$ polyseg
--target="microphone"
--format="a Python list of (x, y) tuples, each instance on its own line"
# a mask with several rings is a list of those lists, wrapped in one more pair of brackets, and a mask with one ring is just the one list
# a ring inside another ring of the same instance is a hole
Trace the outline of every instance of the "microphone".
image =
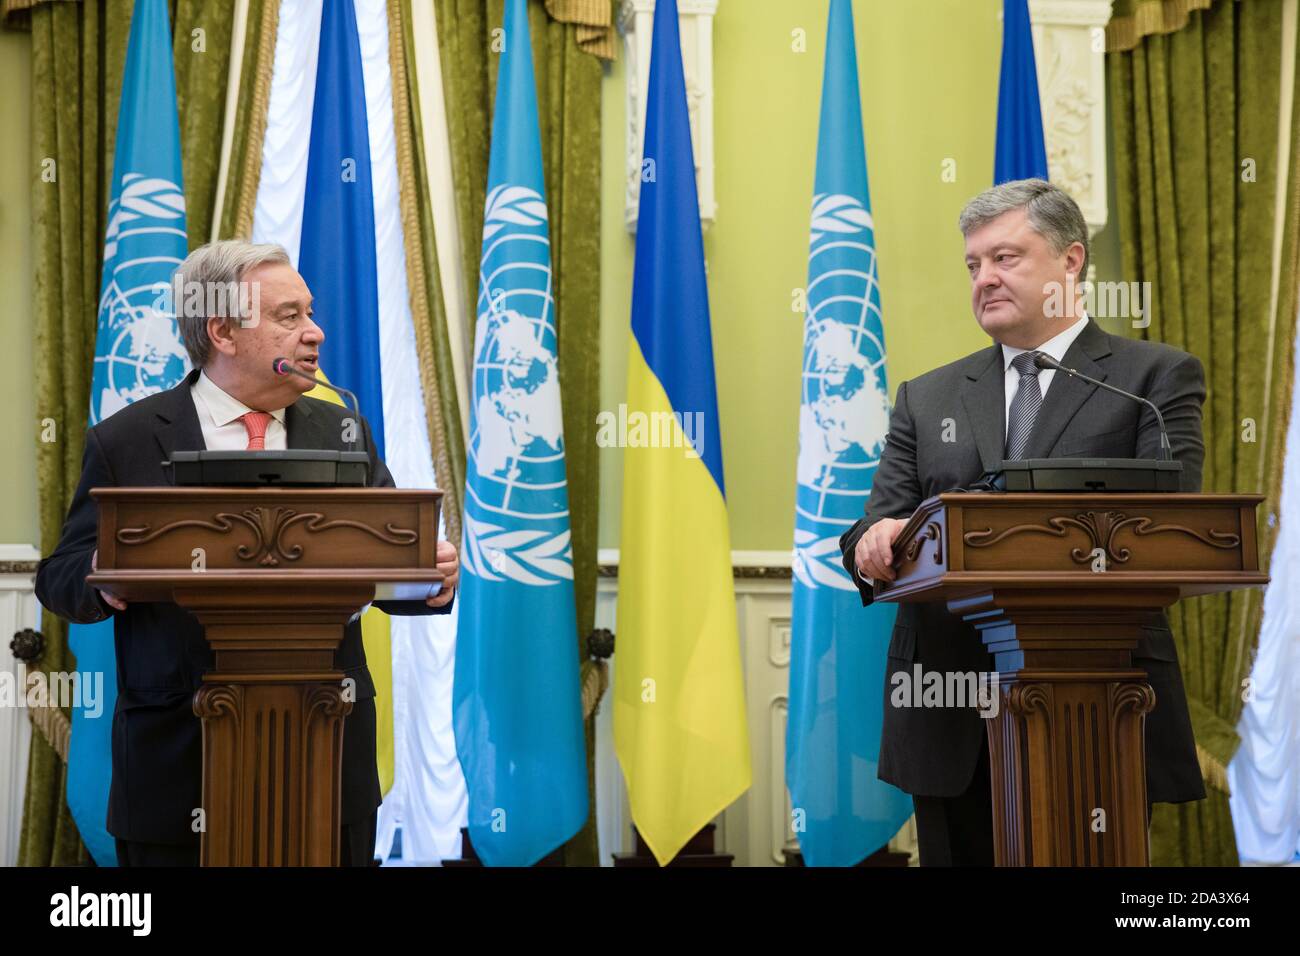
[(1160, 433), (1161, 454), (1160, 460), (1173, 461), (1171, 446), (1163, 416), (1157, 406), (1149, 400), (1106, 383), (1064, 365), (1046, 353), (1039, 351), (1034, 353), (1034, 363), (1041, 370), (1049, 369), (1060, 371), (1111, 392), (1148, 406), (1156, 416)]
[(278, 375), (283, 376), (292, 374), (334, 391), (338, 394), (351, 402), (356, 421), (350, 446), (351, 451), (356, 452), (356, 431), (360, 428), (361, 418), (358, 399), (354, 393), (346, 389), (317, 378), (294, 367), (287, 358), (278, 357), (273, 360), (272, 367), (274, 372)]

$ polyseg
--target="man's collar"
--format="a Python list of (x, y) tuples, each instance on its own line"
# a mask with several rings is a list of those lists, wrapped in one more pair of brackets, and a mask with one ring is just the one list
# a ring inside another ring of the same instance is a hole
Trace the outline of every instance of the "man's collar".
[[(223, 426), (238, 420), (245, 414), (253, 410), (221, 388), (207, 376), (205, 372), (201, 372), (192, 387), (197, 401), (201, 403), (216, 426)], [(273, 418), (283, 425), (285, 421), (285, 408), (270, 411)]]
[(1089, 316), (1085, 312), (1075, 323), (1033, 350), (1022, 349), (1002, 344), (1003, 368), (1004, 372), (1009, 368), (1014, 358), (1026, 351), (1039, 351), (1047, 354), (1059, 362), (1063, 361), (1065, 355), (1070, 347), (1087, 326), (1089, 322)]

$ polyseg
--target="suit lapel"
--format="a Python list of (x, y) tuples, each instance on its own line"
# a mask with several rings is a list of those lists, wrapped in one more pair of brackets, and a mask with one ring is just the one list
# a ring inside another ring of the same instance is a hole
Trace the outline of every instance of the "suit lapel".
[(300, 398), (291, 405), (286, 408), (285, 422), (286, 428), (286, 444), (288, 448), (307, 449), (343, 450), (342, 435), (334, 435), (324, 420), (325, 416), (312, 409), (311, 403), (304, 398)]
[[(1024, 455), (1026, 459), (1048, 457), (1068, 423), (1097, 389), (1097, 387), (1058, 370), (1054, 375), (1035, 422)], [(1105, 381), (1107, 372), (1096, 362), (1110, 354), (1107, 334), (1090, 318), (1087, 324), (1064, 355), (1062, 364), (1099, 380)]]
[(994, 470), (1002, 459), (1005, 442), (1005, 414), (1004, 373), (1001, 346), (995, 345), (982, 353), (977, 353), (972, 362), (962, 394), (962, 400), (971, 423), (984, 471)]
[[(170, 460), (175, 450), (204, 450), (206, 445), (190, 389), (199, 374), (199, 370), (192, 370), (182, 382), (161, 395), (166, 400), (161, 402), (155, 414), (154, 436), (164, 460)], [(174, 484), (174, 479), (170, 469), (163, 469), (166, 484)]]

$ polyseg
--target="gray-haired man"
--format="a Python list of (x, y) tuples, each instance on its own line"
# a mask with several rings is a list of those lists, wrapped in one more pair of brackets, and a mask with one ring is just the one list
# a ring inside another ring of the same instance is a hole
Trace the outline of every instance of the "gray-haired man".
[[(1088, 227), (1077, 205), (1064, 191), (1042, 180), (1021, 180), (996, 186), (971, 199), (961, 215), (974, 316), (994, 345), (900, 385), (866, 513), (840, 540), (844, 566), (859, 584), (864, 605), (872, 601), (871, 579), (893, 580), (892, 546), (907, 518), (925, 497), (972, 483), (1001, 460), (1055, 457), (1157, 458), (1160, 442), (1155, 416), (1144, 406), (1065, 375), (1033, 366), (1032, 351), (1043, 351), (1068, 366), (1155, 402), (1165, 417), (1174, 457), (1183, 463), (1183, 490), (1199, 492), (1204, 451), (1200, 424), (1206, 384), (1198, 359), (1166, 345), (1109, 335), (1082, 311), (1082, 285), (1088, 257)], [(981, 673), (995, 669), (976, 632), (940, 604), (901, 605), (889, 646), (879, 777), (914, 795), (922, 865), (993, 864), (991, 791), (984, 723), (974, 708), (902, 708), (889, 705), (893, 672)], [(1134, 654), (1134, 665), (1146, 669), (1159, 704), (1146, 721), (1148, 803), (1202, 800), (1204, 792), (1173, 638), (1163, 614), (1153, 618)]]
[[(196, 619), (172, 603), (130, 604), (85, 583), (95, 565), (98, 512), (88, 490), (104, 486), (160, 486), (172, 483), (162, 464), (174, 451), (309, 448), (345, 450), (345, 408), (304, 395), (313, 385), (299, 377), (275, 373), (272, 360), (284, 356), (303, 372), (316, 376), (325, 335), (312, 318), (312, 294), (281, 247), (229, 240), (197, 248), (177, 270), (174, 285), (180, 331), (194, 368), (180, 385), (122, 408), (87, 432), (81, 478), (56, 549), (38, 565), (36, 593), (44, 607), (71, 621), (88, 624), (113, 614), (118, 694), (112, 729), (112, 773), (106, 829), (116, 838), (119, 865), (198, 865), (200, 837), (193, 824), (201, 802), (201, 725), (191, 708), (192, 697), (215, 662)], [(376, 764), (375, 687), (366, 665), (359, 620), (350, 622), (334, 662), (355, 684), (357, 698), (344, 722), (341, 854), (343, 865), (367, 865), (372, 860), (380, 792)], [(448, 613), (458, 580), (457, 551), (448, 541), (438, 541), (436, 562), (445, 579), (443, 591), (426, 601), (379, 605), (390, 613)], [(394, 485), (363, 418), (361, 442), (371, 457), (371, 486)]]

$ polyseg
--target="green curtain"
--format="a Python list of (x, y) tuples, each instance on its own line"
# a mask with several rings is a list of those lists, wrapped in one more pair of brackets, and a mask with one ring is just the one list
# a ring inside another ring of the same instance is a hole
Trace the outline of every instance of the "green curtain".
[(231, 151), (220, 217), (219, 238), (251, 238), (253, 214), (260, 175), (264, 137), (278, 24), (279, 0), (250, 0), (245, 30), (239, 89), (236, 98), (238, 120), (234, 125)]
[[(599, 192), (601, 61), (578, 47), (579, 24), (554, 20), (540, 1), (533, 0), (529, 10), (550, 227), (572, 536), (580, 661), (587, 658), (586, 639), (594, 623), (599, 482), (595, 425), (599, 402)], [(497, 58), (491, 49), (492, 32), (503, 20), (503, 0), (434, 0), (462, 248), (460, 265), (467, 289), (477, 289)], [(586, 826), (566, 847), (566, 862), (572, 865), (597, 865), (594, 766), (594, 720), (587, 720), (590, 807)]]
[[(1152, 283), (1151, 324), (1141, 334), (1192, 352), (1205, 364), (1208, 390), (1204, 419), (1205, 452), (1204, 492), (1266, 492), (1270, 497), (1258, 511), (1261, 560), (1269, 560), (1275, 530), (1286, 415), (1289, 407), (1297, 281), (1295, 201), (1286, 217), (1281, 300), (1274, 311), (1270, 299), (1276, 219), (1281, 55), (1283, 41), (1281, 3), (1268, 0), (1118, 0), (1108, 32), (1108, 89), (1111, 106), (1118, 222), (1124, 279)], [(1186, 600), (1170, 610), (1208, 799), (1184, 804), (1157, 804), (1151, 830), (1152, 862), (1157, 865), (1238, 865), (1229, 803), (1226, 769), (1240, 742), (1235, 729), (1243, 707), (1242, 692), (1258, 641), (1263, 591), (1257, 589)], [(1287, 179), (1294, 194), (1299, 155), (1293, 146)]]
[(437, 422), (430, 421), (430, 437), (438, 483), (445, 491), (444, 514), (448, 539), (459, 544), (461, 500), (465, 483), (466, 454), (443, 291), (436, 248), (432, 201), (429, 195), (419, 93), (414, 66), (416, 59), (410, 0), (389, 0), (390, 34), (400, 33), (401, 53), (391, 57), (394, 64), (394, 117), (398, 151), (399, 176), (405, 213), (403, 227), (408, 250), (408, 279), (412, 295), (412, 317), (417, 326), (417, 342), (424, 385), (434, 393), (426, 403), (426, 415), (439, 417)]
[[(105, 219), (110, 192), (118, 106), (133, 0), (90, 0), (81, 4), (58, 0), (15, 12), (12, 24), (32, 30), (33, 218), (36, 417), (34, 432), (40, 434), (42, 420), (53, 419), (57, 441), (36, 444), (42, 552), (47, 554), (56, 544), (79, 474), (89, 402)], [(174, 0), (171, 9), (190, 248), (205, 242), (211, 224), (229, 56), (233, 5), (226, 0)], [(33, 735), (19, 856), (20, 865), (67, 865), (87, 862), (88, 857), (65, 805), (66, 759), (40, 731)], [(65, 623), (45, 612), (42, 626), (48, 646), (38, 666), (47, 670), (72, 670), (76, 665), (67, 648)]]

